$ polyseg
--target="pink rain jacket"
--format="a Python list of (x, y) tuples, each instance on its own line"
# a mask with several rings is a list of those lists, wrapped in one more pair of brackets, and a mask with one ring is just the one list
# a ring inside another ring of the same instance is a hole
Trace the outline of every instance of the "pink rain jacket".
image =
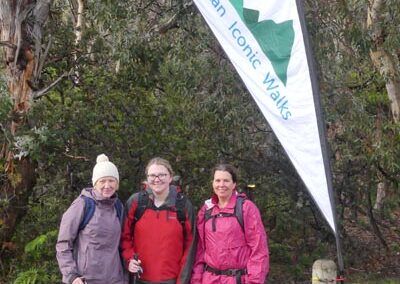
[(236, 280), (235, 276), (216, 275), (203, 269), (206, 264), (218, 270), (247, 268), (247, 275), (242, 276), (242, 284), (260, 284), (265, 283), (267, 275), (269, 271), (269, 254), (266, 234), (259, 211), (254, 203), (249, 200), (245, 200), (243, 207), (244, 232), (235, 216), (216, 218), (216, 232), (212, 231), (212, 218), (205, 222), (205, 209), (212, 208), (212, 216), (222, 213), (233, 213), (238, 192), (234, 192), (226, 208), (218, 208), (218, 198), (215, 194), (211, 199), (207, 200), (198, 213), (197, 227), (199, 235), (199, 239), (196, 258), (191, 281), (191, 284), (236, 284)]

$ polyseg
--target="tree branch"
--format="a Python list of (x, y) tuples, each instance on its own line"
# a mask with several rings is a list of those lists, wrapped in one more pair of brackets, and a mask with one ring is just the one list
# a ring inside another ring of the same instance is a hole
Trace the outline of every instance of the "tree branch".
[(69, 158), (81, 160), (88, 161), (91, 160), (86, 157), (84, 156), (79, 156), (68, 154), (64, 152), (63, 154), (67, 157)]
[(176, 13), (164, 24), (159, 27), (156, 27), (156, 29), (160, 34), (164, 34), (165, 33), (170, 29), (178, 26), (177, 25), (178, 16), (187, 9), (193, 5), (193, 2), (184, 3), (182, 9), (179, 9), (177, 13)]
[(38, 99), (43, 96), (45, 95), (59, 83), (63, 78), (68, 76), (72, 74), (73, 70), (72, 69), (68, 72), (66, 72), (63, 74), (61, 76), (48, 86), (43, 89), (32, 93), (33, 100), (34, 99)]

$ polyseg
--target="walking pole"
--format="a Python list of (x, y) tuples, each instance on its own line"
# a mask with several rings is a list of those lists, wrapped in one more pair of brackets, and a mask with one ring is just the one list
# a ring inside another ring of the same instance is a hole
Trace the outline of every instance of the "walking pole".
[[(129, 276), (130, 280), (129, 278), (129, 283), (132, 284), (137, 284), (138, 282), (139, 277), (140, 279), (140, 274), (143, 273), (143, 270), (141, 266), (139, 266), (139, 268), (137, 272), (135, 273), (130, 273)], [(133, 259), (137, 261), (138, 260), (139, 260), (138, 256), (136, 253), (133, 258)]]

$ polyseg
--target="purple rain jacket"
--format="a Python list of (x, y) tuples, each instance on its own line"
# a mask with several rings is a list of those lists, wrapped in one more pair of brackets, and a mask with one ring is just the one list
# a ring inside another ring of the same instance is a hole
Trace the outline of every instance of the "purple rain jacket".
[(121, 225), (114, 204), (118, 197), (104, 198), (93, 189), (83, 189), (81, 194), (94, 199), (96, 203), (94, 214), (85, 228), (79, 231), (79, 226), (83, 218), (85, 203), (84, 199), (80, 196), (75, 199), (71, 205), (63, 215), (60, 226), (58, 238), (56, 246), (56, 254), (60, 270), (63, 276), (63, 283), (71, 283), (76, 277), (83, 277), (87, 284), (125, 284), (126, 282), (123, 268), (119, 252), (119, 246), (121, 230)]

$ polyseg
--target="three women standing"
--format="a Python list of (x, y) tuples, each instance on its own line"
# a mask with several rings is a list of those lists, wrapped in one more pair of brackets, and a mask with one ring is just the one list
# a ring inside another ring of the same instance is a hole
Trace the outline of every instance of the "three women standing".
[[(255, 204), (236, 191), (237, 179), (236, 169), (228, 164), (220, 164), (213, 169), (213, 197), (206, 201), (198, 213), (196, 234), (194, 209), (191, 203), (181, 192), (179, 187), (172, 185), (173, 171), (169, 162), (161, 158), (154, 158), (147, 164), (145, 188), (139, 192), (132, 195), (127, 202), (126, 214), (121, 235), (120, 219), (121, 215), (116, 205), (120, 203), (115, 193), (118, 188), (119, 179), (118, 170), (105, 155), (100, 155), (94, 168), (92, 181), (94, 188), (84, 189), (81, 194), (64, 214), (61, 223), (57, 246), (57, 256), (64, 283), (81, 284), (98, 284), (102, 283), (119, 284), (126, 283), (118, 249), (120, 237), (121, 241), (122, 256), (127, 269), (132, 275), (130, 283), (173, 284), (251, 284), (264, 284), (269, 270), (269, 255), (266, 234), (259, 211)], [(95, 205), (93, 216), (86, 220), (88, 199)], [(199, 238), (196, 251), (196, 238), (197, 234)]]

